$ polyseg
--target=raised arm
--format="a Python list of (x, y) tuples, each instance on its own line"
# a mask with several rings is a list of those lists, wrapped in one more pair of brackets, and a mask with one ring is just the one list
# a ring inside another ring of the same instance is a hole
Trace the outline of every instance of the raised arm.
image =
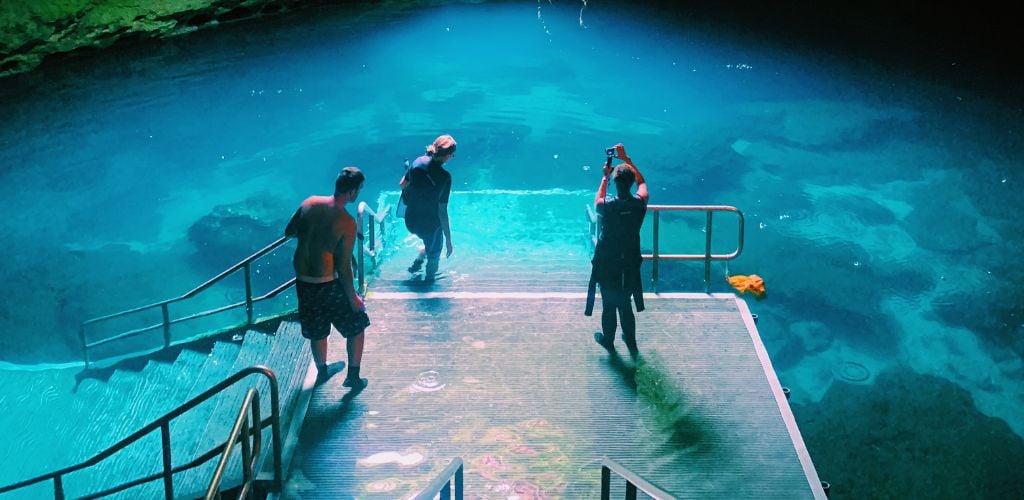
[(630, 163), (635, 175), (637, 184), (637, 197), (640, 198), (645, 205), (648, 203), (649, 195), (647, 185), (644, 177), (639, 170), (634, 164)]
[(634, 173), (637, 186), (637, 197), (641, 199), (645, 205), (648, 203), (649, 195), (645, 179), (639, 170), (626, 153), (623, 145), (620, 143), (615, 146), (617, 152), (617, 156), (625, 163), (631, 167)]
[(603, 176), (595, 197), (595, 207), (600, 207), (605, 201), (607, 194), (607, 187), (612, 170), (611, 164), (613, 157), (608, 157), (603, 168)]

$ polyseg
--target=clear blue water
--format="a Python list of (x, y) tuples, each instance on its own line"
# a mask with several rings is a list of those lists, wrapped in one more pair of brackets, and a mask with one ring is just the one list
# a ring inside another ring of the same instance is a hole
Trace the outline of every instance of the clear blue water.
[[(340, 165), (359, 165), (367, 174), (366, 201), (396, 184), (403, 161), (443, 132), (460, 140), (454, 168), (458, 189), (594, 189), (604, 147), (621, 141), (645, 172), (656, 204), (730, 204), (747, 214), (746, 250), (727, 272), (764, 276), (769, 298), (751, 303), (779, 378), (793, 389), (794, 411), (821, 476), (856, 494), (902, 495), (926, 478), (939, 489), (985, 497), (1002, 487), (1000, 472), (1024, 463), (1024, 297), (1019, 290), (1022, 198), (1021, 110), (977, 93), (823, 50), (771, 44), (765, 39), (666, 18), (656, 11), (592, 5), (582, 13), (574, 3), (525, 2), (419, 8), (390, 12), (365, 8), (316, 9), (95, 53), (0, 82), (0, 229), (8, 246), (0, 274), (9, 291), (1, 307), (0, 358), (17, 364), (79, 360), (77, 330), (83, 319), (179, 294), (277, 236), (297, 203), (309, 193), (327, 193)], [(197, 231), (196, 222), (227, 207), (243, 214), (223, 231)], [(662, 279), (699, 290), (700, 269), (665, 266)], [(712, 291), (729, 291), (722, 279)]]

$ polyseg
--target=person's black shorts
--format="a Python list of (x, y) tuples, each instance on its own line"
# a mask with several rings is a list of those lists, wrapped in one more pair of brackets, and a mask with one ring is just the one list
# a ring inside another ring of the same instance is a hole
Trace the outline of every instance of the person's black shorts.
[(320, 340), (329, 336), (331, 324), (335, 327), (343, 337), (348, 338), (360, 334), (370, 323), (368, 316), (364, 311), (352, 311), (344, 291), (338, 279), (329, 282), (316, 284), (297, 281), (298, 314), (303, 336), (311, 340)]

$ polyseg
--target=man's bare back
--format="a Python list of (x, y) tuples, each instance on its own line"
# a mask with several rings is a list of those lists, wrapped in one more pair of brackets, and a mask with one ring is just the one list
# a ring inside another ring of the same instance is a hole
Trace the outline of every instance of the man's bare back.
[(311, 196), (304, 201), (287, 226), (285, 235), (298, 238), (298, 245), (294, 254), (293, 263), (296, 275), (300, 280), (310, 282), (325, 282), (346, 275), (345, 270), (351, 270), (351, 253), (354, 246), (356, 227), (354, 218), (330, 196)]
[(344, 167), (337, 177), (333, 196), (311, 196), (303, 201), (285, 229), (285, 235), (299, 240), (293, 258), (296, 280), (297, 313), (303, 336), (309, 340), (313, 359), (317, 369), (317, 383), (325, 382), (333, 374), (327, 363), (327, 340), (333, 328), (344, 337), (349, 361), (347, 378), (342, 385), (359, 391), (366, 387), (367, 380), (360, 377), (360, 371), (365, 329), (371, 324), (362, 299), (356, 291), (353, 283), (352, 254), (357, 234), (356, 222), (344, 206), (355, 201), (366, 178), (357, 167)]

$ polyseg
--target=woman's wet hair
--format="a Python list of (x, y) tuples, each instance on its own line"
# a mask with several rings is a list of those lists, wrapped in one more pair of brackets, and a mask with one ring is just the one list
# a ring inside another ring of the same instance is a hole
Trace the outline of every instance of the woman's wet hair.
[(447, 134), (438, 137), (432, 144), (426, 147), (426, 154), (431, 157), (440, 156), (444, 156), (454, 154), (456, 149), (456, 142), (452, 136)]
[(364, 183), (365, 179), (364, 174), (357, 167), (349, 166), (348, 167), (344, 167), (337, 177), (335, 185), (335, 194), (342, 194), (358, 188)]
[(620, 192), (629, 192), (636, 179), (633, 169), (627, 164), (623, 163), (615, 167), (612, 176), (613, 181)]

